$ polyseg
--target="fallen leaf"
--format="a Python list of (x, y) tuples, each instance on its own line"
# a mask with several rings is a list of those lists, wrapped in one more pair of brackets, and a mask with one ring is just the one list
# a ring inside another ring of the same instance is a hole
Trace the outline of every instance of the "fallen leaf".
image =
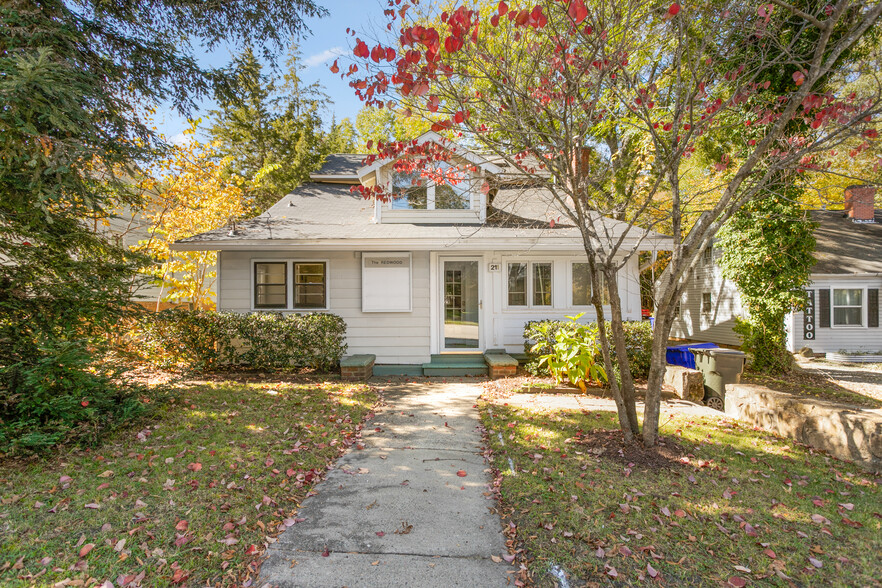
[(182, 519), (176, 524), (175, 529), (179, 531), (183, 531), (187, 530), (188, 526), (188, 521)]
[(379, 531), (375, 533), (378, 537), (382, 537), (385, 536), (385, 532), (381, 531)]
[(113, 476), (115, 472), (111, 470), (107, 470), (98, 475), (98, 477), (103, 478), (108, 478)]
[(820, 568), (819, 569), (823, 566), (823, 562), (813, 557), (809, 556), (808, 559), (811, 564), (816, 568)]
[(491, 555), (491, 560), (495, 563), (500, 563), (503, 561), (501, 557), (495, 555)]
[(647, 572), (650, 576), (652, 578), (656, 578), (658, 575), (658, 571), (653, 568), (650, 564), (647, 564)]
[(197, 462), (193, 462), (195, 463), (190, 463), (187, 467), (187, 469), (192, 470), (190, 471), (196, 472), (200, 471), (202, 468), (202, 464)]
[(745, 587), (747, 583), (745, 579), (741, 577), (737, 576), (733, 576), (728, 579), (728, 583), (730, 587), (737, 588), (741, 588)]
[(91, 543), (90, 543), (83, 545), (79, 552), (79, 557), (82, 558), (89, 554), (91, 550), (95, 547), (95, 544)]
[(99, 509), (100, 507), (101, 506), (97, 503), (91, 503), (84, 505), (84, 508), (93, 509)]
[(502, 554), (502, 559), (509, 563), (513, 562), (515, 558), (515, 554)]
[(456, 475), (460, 477), (465, 477), (467, 476), (467, 472), (463, 470), (460, 470), (456, 472)]
[(328, 549), (327, 546), (325, 546), (324, 551), (321, 553), (322, 557), (329, 557), (330, 554)]

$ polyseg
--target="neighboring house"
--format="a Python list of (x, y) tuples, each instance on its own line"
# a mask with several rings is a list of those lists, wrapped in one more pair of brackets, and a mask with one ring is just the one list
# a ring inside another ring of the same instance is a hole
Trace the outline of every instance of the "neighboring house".
[[(845, 211), (814, 211), (811, 217), (820, 224), (814, 233), (817, 243), (810, 284), (807, 288), (810, 303), (806, 310), (787, 315), (788, 347), (792, 352), (809, 346), (816, 354), (841, 351), (882, 351), (882, 332), (880, 328), (879, 291), (882, 286), (882, 211), (874, 209), (874, 187), (854, 186), (845, 191)], [(723, 278), (717, 261), (721, 252), (711, 247), (703, 256), (680, 303), (680, 308), (671, 333), (671, 337), (729, 345), (740, 345), (740, 339), (732, 330), (736, 317), (745, 315), (737, 289), (731, 281)]]
[[(523, 352), (523, 331), (526, 321), (585, 313), (585, 322), (596, 316), (589, 304), (590, 283), (580, 231), (561, 222), (562, 215), (546, 191), (521, 181), (504, 167), (428, 132), (417, 140), (442, 144), (460, 164), (468, 164), (472, 171), (459, 181), (434, 183), (423, 178), (394, 171), (392, 159), (364, 166), (364, 155), (331, 155), (309, 182), (290, 193), (259, 217), (179, 241), (172, 247), (178, 250), (218, 250), (218, 310), (245, 312), (332, 312), (346, 320), (350, 354), (375, 354), (378, 364), (424, 364), (433, 354), (501, 349), (518, 353)], [(635, 254), (621, 271), (619, 285), (625, 320), (641, 320), (638, 262)], [(350, 189), (358, 184), (391, 186), (397, 197), (390, 202), (368, 200)], [(651, 232), (638, 246), (642, 251), (671, 249), (670, 238)], [(627, 224), (607, 219), (609, 231), (621, 235)], [(640, 230), (632, 230), (623, 248), (637, 247)]]

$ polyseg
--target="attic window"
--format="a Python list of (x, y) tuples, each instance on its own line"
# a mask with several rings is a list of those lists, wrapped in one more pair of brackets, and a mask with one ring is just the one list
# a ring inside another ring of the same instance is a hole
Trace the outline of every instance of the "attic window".
[[(393, 197), (390, 203), (390, 210), (456, 210), (469, 209), (471, 205), (471, 178), (468, 174), (445, 162), (440, 162), (435, 165), (435, 170), (393, 171), (392, 185)], [(431, 177), (443, 176), (445, 181), (436, 183)]]

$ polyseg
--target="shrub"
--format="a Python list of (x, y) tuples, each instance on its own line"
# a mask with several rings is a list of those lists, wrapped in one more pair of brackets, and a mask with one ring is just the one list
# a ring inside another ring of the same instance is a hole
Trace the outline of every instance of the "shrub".
[(105, 435), (127, 421), (146, 414), (151, 407), (140, 398), (148, 391), (143, 387), (120, 383), (118, 369), (95, 363), (84, 342), (73, 341), (54, 347), (41, 347), (38, 356), (4, 367), (0, 371), (0, 452), (14, 454), (45, 452), (61, 442), (72, 442), (84, 445), (94, 445)]
[[(584, 393), (587, 382), (594, 381), (600, 382), (606, 380), (606, 373), (597, 360), (600, 351), (598, 345), (596, 324), (583, 325), (576, 322), (582, 315), (567, 318), (571, 321), (562, 325), (546, 322), (536, 325), (537, 333), (541, 336), (531, 349), (531, 352), (546, 351), (537, 357), (537, 368), (546, 367), (558, 384), (566, 377), (572, 384), (577, 385)], [(548, 331), (554, 330), (553, 343), (549, 344)]]
[[(559, 333), (563, 328), (565, 338), (570, 336), (568, 329), (571, 329), (575, 321), (543, 320), (526, 322), (524, 330), (525, 350), (531, 358), (525, 366), (533, 375), (546, 375), (550, 373), (546, 363), (540, 365), (539, 358), (553, 352), (558, 343)], [(624, 323), (626, 347), (633, 376), (642, 379), (648, 377), (651, 360), (652, 330), (649, 321), (630, 321)], [(590, 344), (597, 348), (595, 361), (602, 364), (596, 326), (594, 323), (590, 323), (587, 330), (583, 331), (584, 336), (595, 338)], [(611, 327), (607, 322), (607, 333), (610, 333)], [(618, 371), (617, 363), (614, 359), (614, 369)]]
[(143, 357), (163, 367), (183, 367), (200, 371), (209, 371), (226, 367), (245, 366), (257, 369), (274, 369), (300, 367), (329, 370), (337, 365), (348, 347), (345, 341), (346, 324), (340, 316), (324, 313), (294, 314), (261, 313), (245, 314), (225, 312), (173, 309), (144, 317), (134, 334), (143, 344)]

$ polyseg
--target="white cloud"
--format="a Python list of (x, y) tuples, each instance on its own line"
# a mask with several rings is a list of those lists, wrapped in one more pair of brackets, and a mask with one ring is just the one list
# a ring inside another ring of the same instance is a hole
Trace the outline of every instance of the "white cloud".
[(319, 53), (309, 56), (303, 60), (303, 65), (308, 68), (309, 68), (321, 65), (335, 58), (345, 55), (347, 52), (343, 47), (337, 46)]
[(169, 140), (172, 144), (179, 146), (185, 146), (193, 141), (193, 136), (191, 133), (187, 133), (181, 132), (171, 137)]

